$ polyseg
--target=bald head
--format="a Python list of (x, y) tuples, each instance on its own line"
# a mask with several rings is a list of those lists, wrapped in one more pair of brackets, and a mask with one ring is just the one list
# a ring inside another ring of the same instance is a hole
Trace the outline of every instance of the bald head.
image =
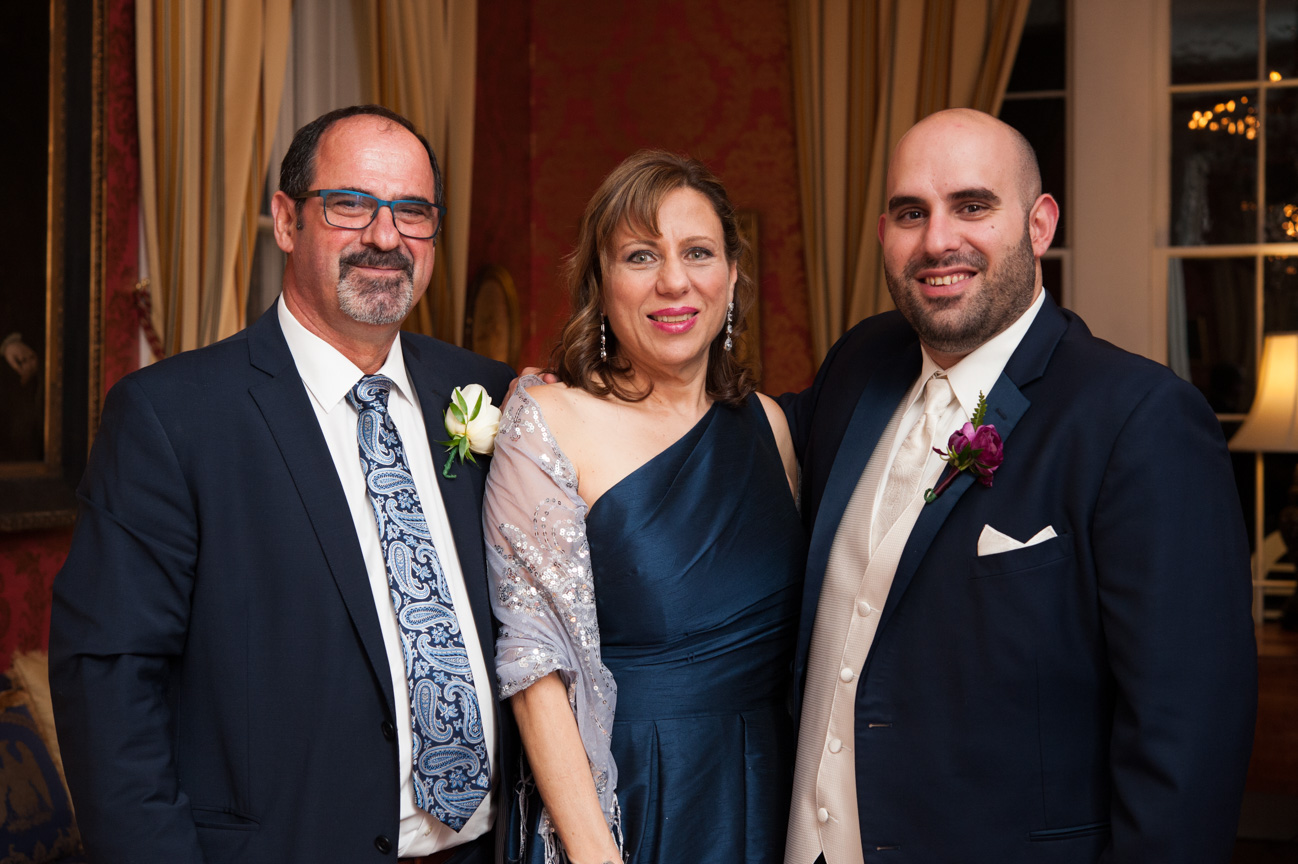
[(888, 169), (887, 208), (878, 225), (889, 289), (898, 309), (915, 328), (931, 357), (945, 368), (1009, 327), (1041, 293), (1040, 257), (1050, 245), (1058, 217), (1058, 205), (1050, 195), (1040, 193), (1040, 177), (1034, 153), (1022, 135), (1008, 125), (982, 112), (960, 109), (935, 113), (915, 125), (899, 140)]
[[(1010, 168), (1025, 211), (1029, 210), (1042, 192), (1040, 171), (1036, 155), (1030, 143), (1018, 130), (985, 112), (963, 108), (954, 108), (933, 113), (918, 122), (901, 137), (894, 152), (894, 164), (905, 147), (919, 143), (969, 141), (972, 137), (985, 141), (990, 152)], [(889, 167), (889, 195), (893, 194), (893, 171)]]

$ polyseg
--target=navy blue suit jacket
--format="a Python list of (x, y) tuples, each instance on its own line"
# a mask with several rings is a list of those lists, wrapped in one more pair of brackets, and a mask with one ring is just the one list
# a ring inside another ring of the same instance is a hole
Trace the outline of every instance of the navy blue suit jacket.
[[(1249, 561), (1239, 499), (1218, 422), (1198, 392), (1165, 368), (1092, 337), (1083, 322), (1048, 299), (988, 397), (989, 415), (1004, 441), (1004, 461), (989, 489), (962, 474), (937, 501), (924, 507), (905, 547), (856, 691), (854, 748), (860, 825), (867, 862), (1224, 862), (1229, 860), (1251, 745), (1256, 701), (1256, 654), (1250, 612)], [(847, 503), (891, 415), (920, 372), (921, 354), (916, 334), (898, 312), (865, 319), (833, 346), (811, 390), (785, 403), (803, 468), (803, 510), (811, 541), (795, 674), (795, 704), (800, 707), (810, 637), (830, 550), (840, 525)], [(1059, 536), (1037, 546), (977, 557), (977, 537), (987, 524), (1023, 542), (1050, 525)]]
[[(128, 376), (111, 390), (80, 491), (80, 512), (70, 555), (55, 582), (51, 635), (51, 682), (62, 754), (89, 858), (93, 862), (338, 862), (396, 860), (399, 812), (393, 688), (375, 606), (351, 515), (330, 453), (272, 307), (252, 327), (216, 345), (182, 354)], [(505, 365), (431, 339), (402, 333), (404, 359), (431, 437), (438, 435), (453, 386), (481, 383), (498, 403), (513, 373)], [(480, 514), (486, 467), (467, 464), (439, 482), (489, 670), (493, 641)], [(504, 734), (497, 770), (511, 764), (509, 736)]]

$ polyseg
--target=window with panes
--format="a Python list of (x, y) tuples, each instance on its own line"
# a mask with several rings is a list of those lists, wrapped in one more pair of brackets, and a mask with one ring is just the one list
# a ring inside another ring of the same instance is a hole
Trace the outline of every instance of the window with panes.
[[(1168, 112), (1170, 131), (1167, 269), (1169, 365), (1203, 392), (1230, 437), (1249, 409), (1254, 394), (1263, 339), (1267, 333), (1298, 330), (1298, 124), (1298, 2), (1273, 0), (1171, 0)], [(1251, 538), (1255, 533), (1257, 483), (1262, 482), (1262, 535), (1274, 531), (1278, 512), (1287, 503), (1297, 457), (1291, 454), (1265, 454), (1260, 478), (1251, 452), (1232, 454)]]
[(1025, 136), (1035, 150), (1042, 176), (1042, 190), (1052, 194), (1060, 205), (1061, 218), (1051, 247), (1042, 258), (1043, 281), (1046, 289), (1061, 306), (1069, 300), (1069, 268), (1067, 202), (1067, 0), (1032, 0), (999, 116)]

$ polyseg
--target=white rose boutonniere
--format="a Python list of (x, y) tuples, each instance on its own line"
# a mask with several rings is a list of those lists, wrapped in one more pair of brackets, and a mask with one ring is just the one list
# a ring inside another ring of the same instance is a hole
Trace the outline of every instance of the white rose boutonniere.
[(492, 454), (502, 412), (493, 405), (490, 397), (480, 384), (470, 384), (462, 388), (455, 388), (444, 419), (449, 439), (438, 443), (448, 448), (449, 455), (442, 472), (445, 477), (453, 479), (457, 476), (449, 472), (457, 454), (462, 462), (466, 459), (477, 464), (473, 454), (488, 455)]

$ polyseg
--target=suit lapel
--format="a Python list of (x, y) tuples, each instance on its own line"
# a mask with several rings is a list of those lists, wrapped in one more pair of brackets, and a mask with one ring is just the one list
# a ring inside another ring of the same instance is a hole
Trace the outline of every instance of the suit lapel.
[(921, 365), (920, 345), (916, 341), (906, 350), (881, 362), (865, 384), (834, 458), (816, 515), (809, 548), (798, 644), (795, 665), (800, 680), (806, 659), (829, 554), (846, 508), (877, 443), (901, 400), (917, 376)]
[[(487, 582), (481, 511), (481, 504), (487, 464), (482, 456), (477, 457), (478, 464), (455, 461), (451, 470), (455, 478), (447, 478), (442, 471), (445, 456), (442, 448), (433, 443), (445, 433), (443, 412), (449, 404), (453, 387), (475, 383), (460, 369), (432, 369), (419, 344), (402, 333), (403, 349), (408, 373), (417, 392), (432, 450), (439, 489), (454, 539), (475, 626), (488, 668), (494, 668), (493, 651), (495, 641)], [(496, 677), (491, 675), (492, 691), (497, 689)]]
[[(1020, 388), (1041, 377), (1066, 326), (1066, 319), (1048, 294), (1043, 306), (987, 397), (988, 415), (987, 421), (995, 426), (1005, 445), (1006, 458), (1014, 458), (1009, 442), (1013, 432), (1031, 404)], [(878, 628), (881, 632), (887, 625), (939, 531), (963, 496), (976, 483), (972, 475), (966, 472), (954, 480), (937, 501), (923, 506), (900, 558)]]
[(283, 457), (310, 520), (333, 577), (377, 679), (392, 709), (395, 704), (390, 671), (368, 576), (349, 507), (332, 458), (278, 322), (276, 304), (248, 330), (251, 364), (272, 376), (249, 391), (260, 410)]

